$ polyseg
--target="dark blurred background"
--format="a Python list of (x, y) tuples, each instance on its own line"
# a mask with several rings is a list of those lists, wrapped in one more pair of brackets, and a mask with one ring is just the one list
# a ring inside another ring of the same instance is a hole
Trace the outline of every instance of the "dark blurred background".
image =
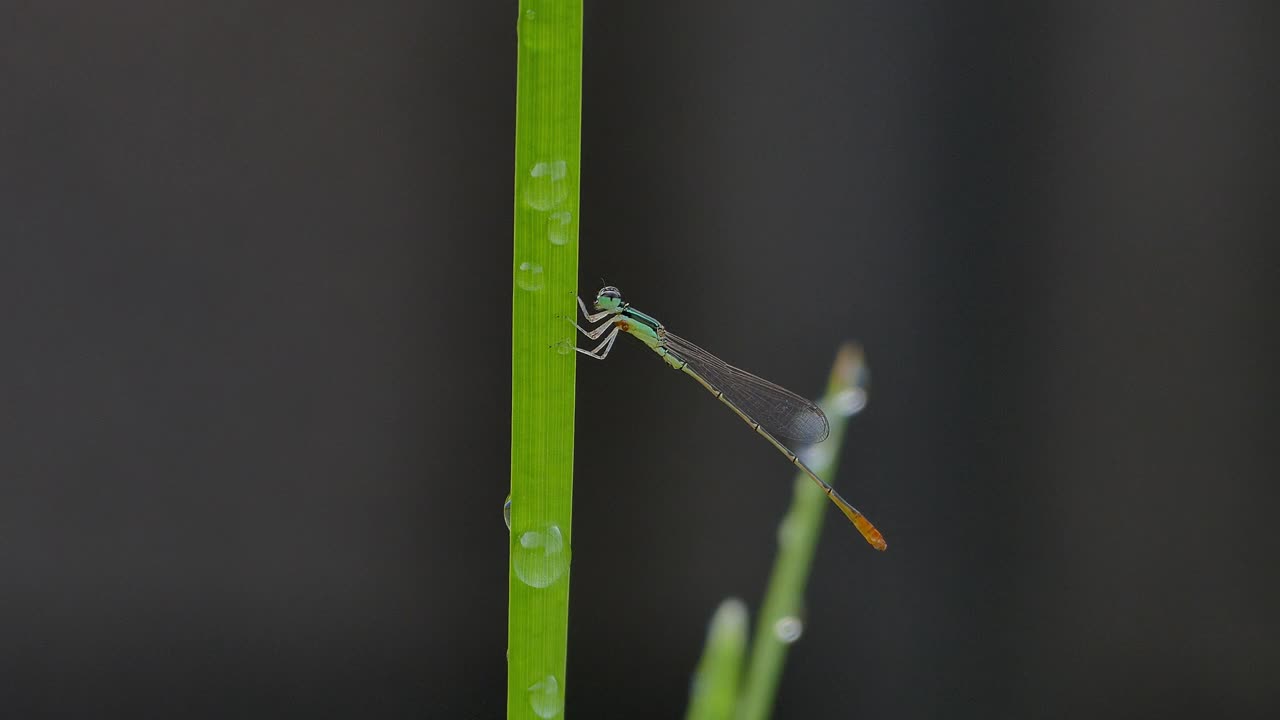
[[(873, 367), (870, 407), (852, 423), (837, 485), (881, 526), (892, 547), (877, 555), (832, 511), (811, 580), (806, 629), (780, 688), (777, 717), (1272, 717), (1280, 709), (1276, 502), (1277, 10), (1264, 3), (975, 5), (825, 1), (785, 9), (773, 3), (587, 3), (581, 265), (587, 293), (602, 275), (673, 328), (734, 362), (802, 392), (817, 393), (840, 340), (860, 339)], [(10, 3), (0, 28), (0, 579), (0, 714), (6, 717), (288, 716), (495, 718), (503, 715), (507, 538), (500, 514), (508, 475), (515, 3)], [(621, 343), (606, 364), (580, 363), (568, 716), (580, 718), (680, 717), (709, 615), (730, 594), (757, 608), (791, 486), (787, 465), (723, 409), (633, 343)], [(649, 454), (636, 462), (609, 447), (618, 434)]]

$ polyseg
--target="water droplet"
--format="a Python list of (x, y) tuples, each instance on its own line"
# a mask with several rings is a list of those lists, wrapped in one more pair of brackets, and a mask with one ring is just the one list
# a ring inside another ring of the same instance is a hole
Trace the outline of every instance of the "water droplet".
[(554, 348), (559, 354), (564, 355), (572, 354), (575, 350), (575, 345), (567, 340), (561, 340), (553, 345)]
[(567, 162), (562, 160), (551, 162), (538, 162), (531, 170), (531, 176), (535, 178), (544, 177), (548, 177), (555, 182), (564, 179), (567, 173)]
[(786, 616), (779, 619), (775, 622), (773, 627), (774, 633), (778, 640), (784, 643), (789, 644), (796, 642), (801, 636), (803, 632), (803, 623), (798, 617), (792, 616)]
[(547, 211), (556, 207), (568, 197), (568, 187), (564, 181), (569, 171), (565, 160), (539, 162), (530, 169), (530, 178), (525, 183), (523, 195), (525, 203), (531, 208), (542, 211)]
[(511, 511), (512, 505), (511, 496), (508, 495), (505, 501), (503, 511), (504, 521), (509, 532), (511, 529)]
[(514, 548), (513, 566), (516, 576), (526, 584), (536, 588), (546, 588), (564, 575), (569, 566), (570, 558), (570, 549), (558, 525), (550, 524), (543, 530), (532, 530), (521, 533)]
[(866, 407), (867, 397), (865, 390), (858, 387), (843, 390), (833, 398), (832, 405), (836, 411), (845, 416), (851, 416), (859, 412)]
[(540, 264), (525, 261), (521, 263), (518, 268), (517, 277), (517, 285), (522, 289), (530, 291), (537, 291), (543, 289), (543, 268)]
[(570, 239), (570, 227), (572, 220), (572, 214), (567, 211), (559, 211), (550, 214), (548, 221), (548, 236), (551, 243), (555, 245), (565, 245)]
[(559, 716), (563, 709), (563, 702), (558, 680), (552, 675), (547, 675), (546, 677), (530, 685), (528, 689), (531, 707), (537, 716), (546, 720)]
[(526, 47), (533, 50), (541, 50), (550, 48), (555, 45), (556, 37), (555, 25), (550, 20), (557, 13), (553, 10), (545, 11), (541, 16), (532, 9), (527, 9), (518, 24), (518, 31), (521, 42)]

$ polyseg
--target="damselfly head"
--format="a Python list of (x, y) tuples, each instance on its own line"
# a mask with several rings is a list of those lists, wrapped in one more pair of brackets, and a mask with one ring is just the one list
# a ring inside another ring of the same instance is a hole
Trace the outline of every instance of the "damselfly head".
[(622, 297), (618, 288), (611, 286), (605, 286), (598, 291), (594, 304), (598, 309), (605, 310), (617, 310), (622, 304)]

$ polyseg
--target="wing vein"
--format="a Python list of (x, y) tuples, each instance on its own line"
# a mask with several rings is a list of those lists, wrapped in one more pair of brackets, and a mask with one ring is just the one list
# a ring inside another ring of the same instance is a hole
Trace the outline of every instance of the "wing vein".
[(760, 424), (762, 428), (776, 437), (794, 440), (802, 444), (813, 444), (825, 439), (830, 431), (826, 416), (817, 404), (782, 387), (741, 369), (726, 363), (711, 353), (688, 341), (667, 331), (663, 338), (663, 344), (669, 352), (688, 363), (691, 368), (723, 393), (724, 397)]

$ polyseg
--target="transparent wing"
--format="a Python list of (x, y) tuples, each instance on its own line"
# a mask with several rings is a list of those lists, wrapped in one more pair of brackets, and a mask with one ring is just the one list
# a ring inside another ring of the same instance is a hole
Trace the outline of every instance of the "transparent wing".
[(828, 421), (820, 407), (813, 402), (779, 386), (729, 364), (692, 343), (669, 332), (664, 332), (664, 345), (670, 353), (687, 362), (688, 366), (723, 393), (726, 398), (775, 437), (791, 439), (802, 444), (812, 444), (824, 440), (829, 434)]

